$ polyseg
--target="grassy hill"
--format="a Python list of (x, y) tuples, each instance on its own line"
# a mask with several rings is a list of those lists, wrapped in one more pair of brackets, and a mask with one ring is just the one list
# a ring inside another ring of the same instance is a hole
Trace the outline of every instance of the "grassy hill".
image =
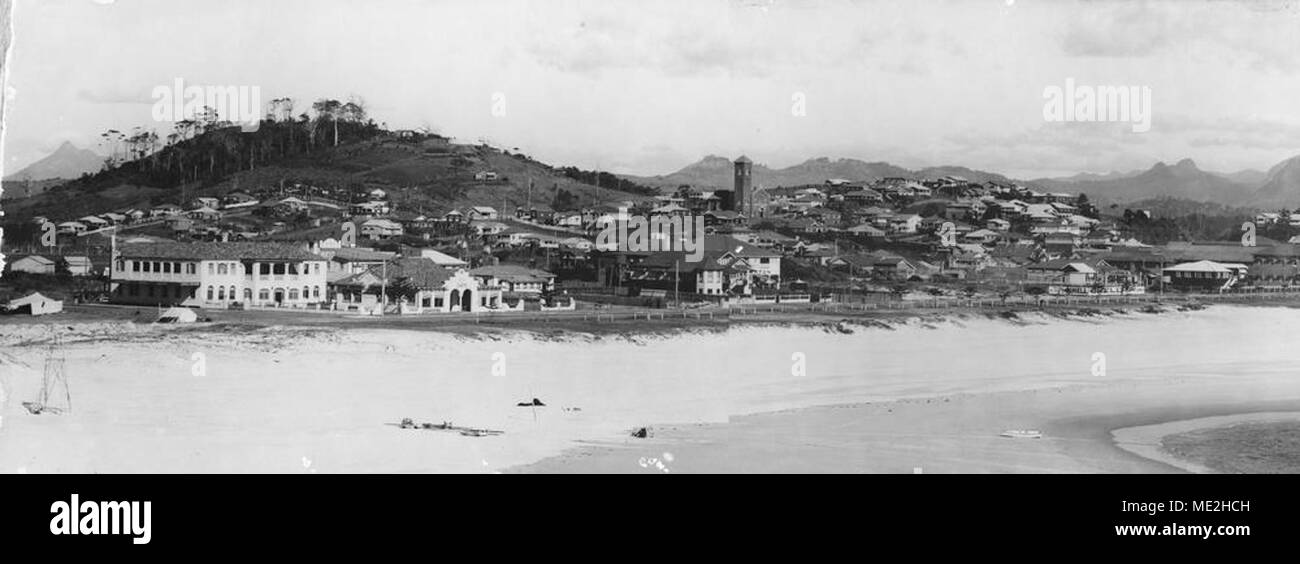
[[(351, 190), (380, 188), (387, 192), (396, 211), (437, 212), (474, 205), (484, 205), (511, 210), (529, 203), (540, 209), (548, 209), (556, 193), (562, 189), (573, 195), (579, 205), (608, 204), (644, 199), (646, 195), (597, 187), (566, 175), (562, 170), (520, 155), (481, 145), (456, 145), (440, 137), (412, 141), (381, 132), (371, 138), (348, 141), (335, 147), (278, 157), (252, 167), (189, 182), (171, 183), (157, 182), (141, 171), (131, 171), (127, 166), (66, 183), (30, 197), (6, 200), (6, 222), (19, 222), (38, 215), (60, 220), (133, 207), (146, 207), (167, 203), (183, 204), (199, 196), (220, 197), (234, 191), (271, 191), (296, 183), (333, 188), (344, 194)], [(498, 180), (476, 181), (475, 172), (496, 172)]]

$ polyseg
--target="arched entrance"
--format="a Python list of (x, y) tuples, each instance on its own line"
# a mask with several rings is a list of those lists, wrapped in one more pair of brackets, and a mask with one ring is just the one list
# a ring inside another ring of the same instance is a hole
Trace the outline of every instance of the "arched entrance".
[(472, 291), (467, 289), (466, 288), (461, 299), (462, 306), (462, 310), (467, 312), (471, 311), (472, 303)]
[(284, 289), (280, 288), (276, 288), (274, 292), (274, 302), (277, 304), (282, 304), (284, 300), (285, 296)]
[(460, 306), (460, 290), (452, 290), (450, 297), (449, 306), (449, 310), (454, 311)]

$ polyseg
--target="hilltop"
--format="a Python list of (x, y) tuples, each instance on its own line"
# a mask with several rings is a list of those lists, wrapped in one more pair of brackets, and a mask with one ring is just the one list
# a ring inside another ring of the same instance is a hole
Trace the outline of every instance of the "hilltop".
[[(236, 191), (256, 191), (298, 183), (334, 188), (339, 195), (378, 188), (388, 193), (396, 211), (434, 213), (476, 204), (510, 208), (530, 204), (540, 209), (548, 209), (558, 193), (577, 204), (611, 203), (644, 198), (649, 189), (602, 174), (602, 188), (596, 188), (594, 174), (571, 168), (557, 168), (524, 155), (484, 145), (458, 144), (438, 135), (401, 135), (371, 126), (356, 125), (340, 137), (339, 145), (329, 145), (329, 139), (297, 149), (275, 147), (293, 133), (275, 129), (285, 124), (266, 124), (257, 133), (241, 133), (236, 129), (216, 127), (170, 145), (158, 151), (26, 197), (16, 192), (6, 201), (7, 221), (17, 221), (39, 215), (55, 218), (68, 218), (129, 208), (143, 208), (168, 203), (185, 205), (197, 196), (220, 197)], [(495, 178), (476, 178), (477, 173), (493, 173)], [(286, 143), (304, 143), (301, 138)]]

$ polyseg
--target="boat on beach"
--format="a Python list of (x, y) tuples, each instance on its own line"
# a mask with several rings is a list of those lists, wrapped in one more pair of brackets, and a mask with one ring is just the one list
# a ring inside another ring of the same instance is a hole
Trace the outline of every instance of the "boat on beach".
[(437, 424), (431, 423), (424, 423), (416, 424), (414, 420), (410, 418), (404, 418), (401, 422), (394, 425), (402, 429), (406, 429), (436, 431), (448, 431), (457, 432), (464, 436), (480, 437), (487, 436), (495, 436), (504, 434), (503, 431), (478, 428), (462, 427), (456, 426), (450, 422), (445, 421)]
[(1042, 438), (1042, 434), (1040, 430), (1026, 429), (1011, 429), (1004, 431), (999, 435), (1003, 437), (1023, 439), (1037, 439)]

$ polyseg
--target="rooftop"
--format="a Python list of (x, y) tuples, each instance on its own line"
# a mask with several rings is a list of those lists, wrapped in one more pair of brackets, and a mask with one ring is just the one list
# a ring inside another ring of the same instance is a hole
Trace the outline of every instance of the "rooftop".
[(299, 246), (291, 244), (255, 242), (196, 242), (192, 243), (150, 243), (125, 245), (121, 247), (120, 256), (127, 258), (175, 259), (184, 260), (324, 260), (323, 258), (304, 250)]

